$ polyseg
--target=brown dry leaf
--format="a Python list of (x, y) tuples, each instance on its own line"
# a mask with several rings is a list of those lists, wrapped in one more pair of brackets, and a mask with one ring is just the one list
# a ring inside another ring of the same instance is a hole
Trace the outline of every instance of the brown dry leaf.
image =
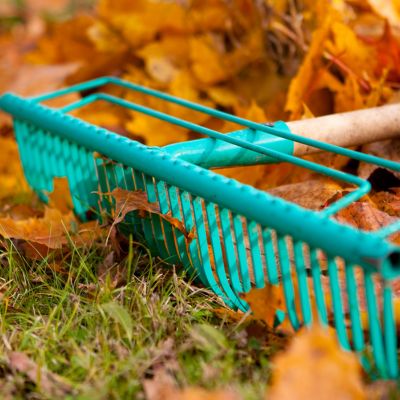
[[(67, 78), (79, 69), (79, 63), (74, 62), (72, 63), (65, 63), (53, 65), (25, 65), (20, 68), (17, 79), (13, 81), (8, 90), (22, 96), (33, 96), (56, 90), (64, 83)], [(78, 95), (70, 95), (67, 99), (57, 100), (57, 104), (53, 101), (50, 105), (54, 106), (60, 106), (64, 105), (69, 101), (73, 101), (78, 99)]]
[[(346, 208), (339, 211), (336, 217), (338, 221), (345, 224), (349, 224), (359, 229), (370, 231), (375, 231), (397, 221), (399, 219), (391, 216), (384, 212), (379, 210), (369, 203), (367, 202), (355, 202)], [(394, 242), (400, 245), (400, 233), (396, 233), (389, 238)]]
[(71, 228), (71, 224), (75, 223), (75, 218), (72, 213), (64, 215), (57, 209), (46, 208), (44, 216), (41, 218), (29, 218), (25, 220), (14, 220), (8, 217), (4, 217), (0, 218), (0, 234), (3, 238), (10, 239), (19, 239), (43, 245), (50, 249), (59, 249), (68, 243), (67, 233)]
[(67, 178), (53, 178), (53, 184), (54, 190), (48, 195), (49, 201), (48, 205), (52, 208), (56, 208), (63, 214), (68, 214), (73, 208), (73, 203), (71, 195), (70, 187)]
[(2, 214), (11, 218), (14, 220), (24, 220), (29, 218), (38, 217), (42, 214), (41, 211), (34, 207), (29, 205), (23, 204), (9, 204), (11, 205), (6, 205), (2, 211)]
[(370, 196), (376, 207), (377, 208), (391, 216), (395, 217), (400, 218), (400, 191), (397, 192), (399, 193), (386, 191), (382, 191), (373, 194)]
[(384, 212), (377, 209), (372, 205), (368, 202), (355, 202), (350, 205), (344, 209), (339, 211), (337, 215), (337, 219), (341, 222), (349, 224), (354, 226), (360, 229), (368, 231), (373, 231), (378, 229), (392, 222), (396, 221), (396, 218), (392, 217)]
[[(400, 162), (400, 139), (392, 139), (394, 140), (389, 140), (377, 142), (366, 145), (363, 146), (362, 150), (366, 153), (396, 162)], [(361, 178), (365, 179), (369, 179), (373, 173), (379, 169), (384, 169), (375, 165), (361, 162), (358, 170), (358, 174)], [(388, 170), (390, 173), (400, 180), (400, 172)]]
[(118, 188), (115, 188), (111, 194), (116, 201), (115, 213), (116, 217), (114, 221), (117, 224), (123, 221), (129, 212), (138, 210), (142, 212), (159, 213), (160, 209), (156, 203), (149, 203), (146, 192), (140, 191), (129, 191)]
[(145, 217), (146, 213), (155, 214), (159, 215), (162, 219), (166, 221), (185, 235), (186, 238), (190, 240), (191, 234), (186, 229), (182, 222), (168, 214), (162, 214), (157, 203), (152, 203), (148, 201), (147, 194), (141, 190), (135, 191), (129, 191), (117, 188), (110, 193), (116, 201), (114, 225), (123, 221), (128, 213), (134, 211), (138, 211), (140, 217)]
[(365, 389), (362, 378), (361, 366), (356, 355), (342, 350), (336, 338), (336, 334), (333, 330), (316, 325), (311, 329), (303, 328), (294, 338), (287, 351), (278, 355), (275, 360), (271, 387), (267, 392), (265, 399), (272, 400), (290, 400), (294, 399), (303, 400), (309, 400), (366, 399)]
[(73, 387), (58, 375), (55, 374), (40, 366), (24, 353), (20, 352), (13, 352), (9, 354), (9, 367), (14, 371), (26, 375), (28, 379), (34, 383), (40, 390), (42, 392), (51, 397), (64, 397), (73, 393)]
[(174, 379), (171, 375), (165, 368), (157, 368), (152, 379), (147, 379), (143, 381), (143, 386), (146, 397), (147, 400), (241, 400), (241, 398), (235, 391), (228, 389), (221, 389), (212, 391), (197, 387), (188, 387), (183, 389), (179, 389)]
[(303, 182), (284, 185), (268, 190), (267, 192), (275, 196), (280, 197), (288, 201), (293, 202), (305, 208), (316, 210), (319, 210), (323, 208), (331, 198), (339, 193), (343, 190), (339, 184), (331, 180), (320, 179), (318, 180), (311, 180)]

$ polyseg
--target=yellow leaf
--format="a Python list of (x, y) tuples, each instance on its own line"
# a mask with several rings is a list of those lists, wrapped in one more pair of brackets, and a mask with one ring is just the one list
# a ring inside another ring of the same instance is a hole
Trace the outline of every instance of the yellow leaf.
[(163, 2), (143, 1), (136, 4), (129, 5), (125, 3), (116, 11), (111, 6), (111, 11), (106, 12), (109, 3), (101, 4), (99, 9), (105, 20), (116, 30), (121, 34), (123, 39), (130, 45), (136, 48), (149, 42), (155, 38), (157, 34), (164, 33), (181, 33), (186, 31), (186, 21), (184, 8), (180, 4), (169, 2)]
[(0, 137), (0, 146), (1, 150), (0, 165), (0, 178), (1, 182), (0, 189), (0, 199), (8, 198), (20, 193), (27, 192), (28, 190), (28, 186), (19, 160), (19, 156), (17, 144), (13, 138), (4, 138)]
[[(172, 143), (187, 140), (187, 136), (188, 130), (155, 118), (152, 118), (137, 112), (131, 112), (133, 119), (126, 124), (126, 128), (135, 135), (141, 136), (149, 146), (161, 146)], [(126, 97), (131, 100), (145, 105), (151, 108), (197, 124), (204, 124), (210, 117), (205, 114), (201, 113), (152, 97), (135, 94), (130, 94)], [(214, 105), (209, 101), (204, 101), (200, 98), (200, 94), (194, 85), (195, 84), (189, 73), (183, 71), (173, 77), (169, 87), (169, 91), (176, 96), (209, 106)]]
[(282, 323), (278, 323), (276, 312), (279, 310), (284, 312), (286, 308), (283, 289), (281, 285), (274, 285), (267, 283), (265, 287), (260, 289), (253, 289), (248, 293), (242, 295), (242, 297), (250, 306), (255, 318), (264, 321), (268, 328), (273, 329), (277, 327), (278, 330), (286, 333), (295, 333), (289, 321), (286, 316)]
[(187, 36), (177, 35), (171, 34), (165, 35), (159, 40), (150, 43), (143, 47), (137, 51), (137, 55), (142, 58), (146, 61), (152, 58), (168, 58), (173, 64), (177, 66), (184, 67), (188, 63), (189, 59), (189, 41)]
[(170, 83), (180, 68), (183, 68), (188, 65), (189, 59), (189, 43), (187, 37), (179, 35), (165, 35), (158, 41), (154, 41), (142, 48), (137, 52), (138, 56), (142, 57), (146, 64), (146, 70), (151, 77), (159, 82)]
[(266, 400), (290, 400), (294, 399), (301, 400), (327, 400), (348, 399), (359, 400), (366, 399), (365, 389), (363, 384), (361, 366), (356, 355), (342, 350), (336, 338), (336, 333), (332, 330), (315, 325), (312, 329), (304, 328), (293, 340), (286, 352), (278, 355), (275, 360), (271, 388), (267, 391)]
[(203, 36), (201, 37), (193, 37), (190, 41), (190, 56), (192, 64), (192, 69), (194, 74), (199, 81), (208, 85), (222, 82), (229, 77), (230, 71), (223, 64), (222, 59), (223, 55), (221, 49), (217, 49), (217, 44), (209, 37)]
[(231, 20), (229, 16), (228, 7), (226, 2), (219, 0), (200, 0), (202, 1), (192, 2), (190, 12), (188, 15), (188, 27), (193, 33), (198, 32), (222, 31), (229, 28), (231, 24)]
[(207, 89), (207, 93), (212, 100), (216, 103), (221, 105), (225, 107), (233, 107), (237, 105), (238, 103), (237, 93), (236, 93), (231, 89), (227, 87), (219, 86), (215, 86)]
[(127, 47), (125, 42), (118, 33), (105, 23), (101, 21), (97, 21), (87, 29), (87, 34), (90, 40), (94, 43), (98, 51), (111, 53), (126, 51)]
[(79, 16), (68, 21), (51, 26), (48, 34), (41, 39), (38, 44), (38, 48), (27, 56), (28, 61), (40, 64), (55, 64), (69, 62), (84, 61), (88, 57), (91, 63), (95, 61), (96, 50), (93, 48), (92, 43), (86, 35), (87, 30), (92, 26), (95, 20), (91, 17), (87, 16)]
[(374, 70), (376, 54), (373, 46), (368, 45), (356, 36), (356, 34), (347, 24), (337, 21), (331, 25), (331, 31), (332, 39), (328, 39), (325, 44), (325, 50), (332, 54), (335, 57), (349, 69), (349, 71), (357, 75), (362, 75), (363, 71), (367, 73)]

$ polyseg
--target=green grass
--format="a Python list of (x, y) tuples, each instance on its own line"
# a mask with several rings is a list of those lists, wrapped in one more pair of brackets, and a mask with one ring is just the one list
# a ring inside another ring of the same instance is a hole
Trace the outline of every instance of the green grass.
[(0, 253), (0, 386), (3, 398), (24, 398), (41, 399), (52, 398), (54, 394), (37, 379), (30, 379), (27, 374), (16, 370), (10, 363), (10, 353), (17, 351), (25, 353), (40, 366), (60, 376), (73, 389), (61, 397), (76, 399), (107, 399), (144, 398), (143, 379), (151, 379), (156, 369), (164, 368), (180, 387), (198, 385), (208, 389), (228, 386), (238, 391), (245, 399), (257, 399), (263, 397), (269, 374), (271, 353), (276, 350), (247, 322), (234, 323), (216, 316), (213, 310), (222, 306), (218, 299), (205, 289), (197, 286), (181, 272), (150, 257), (143, 247), (130, 241), (120, 255), (110, 254), (111, 248), (99, 244), (90, 250), (73, 249), (57, 261), (57, 268), (52, 267), (52, 256), (42, 261), (26, 261), (18, 252), (18, 242), (8, 244), (9, 250)]

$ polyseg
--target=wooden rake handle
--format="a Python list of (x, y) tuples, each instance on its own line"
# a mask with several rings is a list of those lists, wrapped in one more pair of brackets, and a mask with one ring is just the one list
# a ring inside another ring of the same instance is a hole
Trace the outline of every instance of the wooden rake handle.
[[(287, 124), (292, 132), (299, 135), (320, 141), (343, 147), (349, 147), (397, 137), (400, 137), (400, 103), (397, 103), (384, 106), (330, 115), (308, 119), (289, 122)], [(294, 154), (299, 156), (317, 152), (321, 150), (299, 143), (295, 143), (294, 148)]]
[[(266, 134), (262, 131), (255, 131), (248, 128), (222, 135), (217, 133), (219, 141), (212, 138), (199, 139), (165, 146), (163, 150), (173, 155), (206, 168), (212, 168), (250, 165), (276, 162), (275, 158), (265, 153), (252, 151), (251, 146), (255, 145), (266, 150), (273, 150), (282, 154), (300, 156), (322, 151), (321, 149), (276, 136)], [(344, 148), (400, 136), (400, 104), (394, 104), (380, 107), (290, 122), (286, 124), (291, 132), (300, 136), (335, 145)], [(282, 125), (282, 121), (272, 124), (277, 129), (286, 129)]]

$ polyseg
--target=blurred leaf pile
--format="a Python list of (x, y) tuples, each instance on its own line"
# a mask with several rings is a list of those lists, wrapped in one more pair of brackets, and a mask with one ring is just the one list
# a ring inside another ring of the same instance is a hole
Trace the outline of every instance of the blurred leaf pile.
[[(39, 43), (38, 48), (27, 58), (32, 62), (40, 64), (80, 63), (79, 68), (67, 78), (67, 83), (73, 83), (103, 75), (117, 75), (133, 82), (168, 92), (180, 97), (241, 115), (250, 116), (257, 114), (260, 120), (283, 118), (285, 95), (291, 77), (295, 72), (306, 49), (305, 27), (298, 9), (282, 3), (277, 9), (268, 3), (245, 0), (223, 1), (215, 0), (180, 2), (139, 0), (134, 2), (101, 0), (98, 5), (95, 16), (83, 15), (63, 23), (49, 26), (49, 32)], [(161, 145), (186, 139), (190, 136), (188, 132), (133, 112), (126, 113), (108, 108), (108, 112), (99, 104), (81, 111), (80, 116), (100, 125), (126, 130), (132, 135), (139, 137), (149, 145)], [(126, 97), (151, 107), (200, 124), (223, 128), (206, 116), (136, 94), (126, 93)], [(286, 14), (288, 6), (292, 13)]]
[[(50, 24), (46, 36), (40, 40), (37, 50), (28, 56), (29, 61), (39, 64), (79, 64), (78, 69), (68, 76), (66, 83), (73, 83), (104, 75), (117, 75), (133, 82), (168, 92), (181, 97), (243, 116), (260, 120), (295, 119), (303, 116), (306, 112), (317, 115), (378, 105), (397, 99), (400, 80), (399, 20), (395, 2), (390, 10), (381, 4), (392, 3), (384, 1), (268, 1), (235, 0), (153, 1), (149, 0), (127, 1), (100, 0), (95, 15), (82, 15), (60, 24)], [(133, 112), (125, 113), (97, 105), (82, 112), (82, 116), (95, 123), (124, 130), (152, 145), (159, 145), (187, 139), (189, 133)], [(126, 97), (156, 109), (202, 124), (218, 127), (218, 123), (206, 117), (157, 100), (129, 93)]]

